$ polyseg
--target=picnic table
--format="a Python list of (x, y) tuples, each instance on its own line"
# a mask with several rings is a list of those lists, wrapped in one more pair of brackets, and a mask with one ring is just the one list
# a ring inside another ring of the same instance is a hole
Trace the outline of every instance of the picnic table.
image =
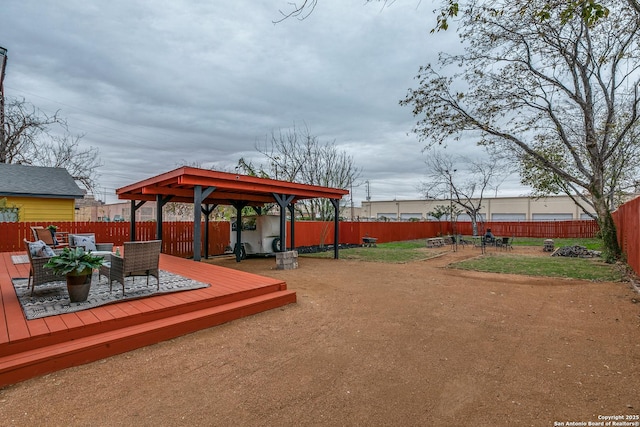
[(363, 242), (363, 247), (376, 247), (377, 245), (377, 238), (367, 236), (362, 238)]
[(444, 238), (440, 237), (435, 237), (437, 238), (428, 238), (426, 242), (426, 246), (429, 248), (438, 247), (443, 247), (445, 244)]

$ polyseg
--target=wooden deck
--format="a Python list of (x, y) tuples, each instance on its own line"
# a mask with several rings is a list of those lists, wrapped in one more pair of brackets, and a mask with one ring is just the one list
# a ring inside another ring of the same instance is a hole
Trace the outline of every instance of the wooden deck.
[(26, 320), (11, 281), (11, 277), (28, 277), (29, 264), (13, 264), (10, 256), (18, 253), (0, 253), (0, 383), (1, 387), (58, 370), (87, 363), (240, 318), (296, 302), (296, 292), (288, 290), (285, 282), (244, 272), (162, 254), (159, 268), (201, 281), (212, 285), (208, 288), (180, 292), (127, 301), (77, 312), (31, 320)]

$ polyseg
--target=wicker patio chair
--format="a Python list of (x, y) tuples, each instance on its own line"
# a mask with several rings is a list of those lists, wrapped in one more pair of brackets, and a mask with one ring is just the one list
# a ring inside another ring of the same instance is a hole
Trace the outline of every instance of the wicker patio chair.
[(44, 242), (49, 246), (53, 248), (57, 248), (67, 246), (67, 243), (59, 242), (54, 242), (54, 240), (50, 230), (44, 227), (40, 226), (31, 226), (32, 234), (33, 232), (34, 241), (42, 240)]
[(149, 285), (149, 276), (155, 277), (157, 281), (157, 287), (159, 290), (159, 258), (161, 250), (161, 240), (156, 240), (152, 241), (130, 242), (124, 242), (124, 252), (122, 257), (114, 254), (110, 255), (109, 282), (111, 292), (113, 281), (118, 281), (122, 286), (124, 296), (125, 293), (125, 278), (133, 276), (147, 276), (147, 285)]
[[(37, 285), (55, 281), (66, 281), (66, 275), (62, 274), (62, 275), (55, 274), (52, 269), (44, 268), (44, 265), (49, 261), (50, 257), (36, 257), (31, 254), (30, 243), (34, 243), (23, 239), (30, 263), (30, 269), (28, 283), (28, 288), (31, 287), (31, 295), (33, 295), (36, 284)], [(62, 252), (62, 249), (54, 249), (54, 253), (58, 254)]]
[(87, 249), (84, 245), (79, 245), (78, 239), (84, 237), (92, 238), (93, 242), (94, 242), (96, 247), (95, 251), (111, 251), (113, 247), (113, 243), (97, 243), (95, 237), (95, 233), (78, 233), (74, 234), (69, 234), (68, 237), (69, 247), (73, 248), (78, 246), (82, 246)]

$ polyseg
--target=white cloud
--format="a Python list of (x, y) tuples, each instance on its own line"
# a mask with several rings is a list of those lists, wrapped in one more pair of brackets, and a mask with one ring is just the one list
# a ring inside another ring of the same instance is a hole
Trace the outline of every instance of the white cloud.
[[(3, 23), (0, 27), (0, 45), (8, 49), (9, 60), (4, 86), (8, 96), (23, 97), (49, 113), (61, 109), (75, 133), (84, 134), (83, 145), (99, 147), (104, 166), (99, 170), (105, 194), (112, 194), (114, 189), (172, 169), (183, 162), (231, 168), (239, 158), (255, 156), (255, 143), (273, 130), (305, 123), (313, 134), (348, 151), (363, 170), (362, 180), (369, 180), (373, 199), (421, 197), (416, 188), (423, 175), (422, 145), (410, 131), (414, 121), (409, 108), (397, 105), (414, 81), (419, 66), (436, 60), (438, 52), (461, 48), (454, 32), (428, 35), (434, 20), (431, 3), (396, 2), (385, 8), (376, 3), (321, 0), (313, 14), (305, 20), (290, 19), (276, 25), (271, 22), (279, 17), (278, 8), (289, 8), (289, 2), (220, 1), (112, 1), (107, 4), (81, 1), (45, 2), (30, 0), (6, 0), (2, 5)], [(366, 196), (363, 186), (353, 189), (356, 204)]]

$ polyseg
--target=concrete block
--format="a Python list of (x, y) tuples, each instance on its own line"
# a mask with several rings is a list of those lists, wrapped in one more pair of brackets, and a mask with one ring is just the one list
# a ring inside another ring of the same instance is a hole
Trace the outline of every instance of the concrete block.
[(298, 267), (298, 252), (294, 250), (291, 251), (279, 252), (276, 253), (276, 268), (280, 270), (284, 270), (297, 269)]

